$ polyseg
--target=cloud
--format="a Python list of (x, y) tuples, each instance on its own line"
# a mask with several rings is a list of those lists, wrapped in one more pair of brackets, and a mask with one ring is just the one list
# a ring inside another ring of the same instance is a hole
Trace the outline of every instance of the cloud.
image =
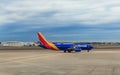
[(57, 0), (51, 0), (53, 1), (45, 0), (12, 0), (8, 2), (4, 1), (1, 2), (0, 9), (1, 9), (0, 14), (1, 19), (0, 20), (0, 25), (5, 25), (11, 23), (22, 22), (22, 21), (29, 24), (29, 21), (31, 21), (30, 23), (36, 24), (37, 23), (41, 22), (43, 24), (47, 25), (47, 24), (51, 25), (56, 24), (65, 24), (67, 25), (71, 23), (74, 23), (88, 25), (97, 25), (110, 23), (114, 23), (119, 22), (120, 18), (120, 14), (119, 16), (120, 10), (120, 1), (118, 0), (98, 0), (100, 1), (92, 0)]
[[(118, 0), (50, 0), (52, 1), (46, 0), (8, 0), (10, 1), (4, 0), (0, 0), (0, 34), (5, 36), (1, 36), (0, 39), (2, 40), (6, 39), (11, 40), (17, 39), (15, 40), (25, 40), (29, 38), (30, 42), (31, 40), (35, 40), (38, 38), (37, 37), (36, 33), (39, 31), (43, 32), (50, 41), (53, 40), (53, 41), (56, 40), (68, 40), (85, 41), (94, 40), (98, 41), (105, 40), (114, 40), (114, 39), (118, 41), (120, 37), (119, 38), (120, 28), (120, 14), (119, 16), (120, 10), (120, 1)], [(33, 36), (33, 38), (30, 37)], [(36, 39), (34, 38), (35, 36), (36, 38)]]

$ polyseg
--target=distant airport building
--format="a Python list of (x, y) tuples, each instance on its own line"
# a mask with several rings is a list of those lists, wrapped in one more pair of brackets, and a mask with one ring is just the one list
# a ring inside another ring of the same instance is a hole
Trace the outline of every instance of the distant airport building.
[(9, 41), (5, 42), (0, 42), (0, 46), (36, 46), (38, 45), (34, 42), (26, 42), (14, 41)]
[(35, 42), (24, 42), (24, 46), (37, 46), (39, 45)]
[(24, 42), (13, 41), (10, 41), (6, 42), (1, 42), (1, 46), (24, 46)]

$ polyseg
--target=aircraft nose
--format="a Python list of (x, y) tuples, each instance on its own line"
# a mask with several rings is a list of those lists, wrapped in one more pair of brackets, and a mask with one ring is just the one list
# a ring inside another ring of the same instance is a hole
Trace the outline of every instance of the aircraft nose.
[(93, 49), (93, 46), (90, 45), (90, 48)]
[(93, 46), (91, 45), (89, 45), (89, 49), (93, 49)]

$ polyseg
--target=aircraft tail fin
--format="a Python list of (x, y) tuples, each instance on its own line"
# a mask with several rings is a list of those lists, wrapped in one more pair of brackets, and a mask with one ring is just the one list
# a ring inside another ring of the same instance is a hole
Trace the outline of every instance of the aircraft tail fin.
[(44, 36), (43, 36), (41, 32), (38, 32), (38, 38), (39, 40), (42, 44), (43, 45), (49, 49), (55, 50), (59, 50), (58, 49), (53, 43), (48, 42)]
[(40, 42), (44, 45), (46, 45), (48, 42), (42, 34), (43, 33), (38, 32), (38, 38)]

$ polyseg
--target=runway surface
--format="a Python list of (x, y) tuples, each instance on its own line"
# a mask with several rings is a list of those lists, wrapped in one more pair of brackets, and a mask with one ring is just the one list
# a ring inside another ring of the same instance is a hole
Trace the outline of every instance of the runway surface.
[(95, 49), (90, 52), (83, 51), (79, 53), (80, 52), (76, 53), (74, 52), (72, 53), (64, 53), (61, 51), (42, 50), (0, 50), (0, 75), (120, 75), (120, 49)]

